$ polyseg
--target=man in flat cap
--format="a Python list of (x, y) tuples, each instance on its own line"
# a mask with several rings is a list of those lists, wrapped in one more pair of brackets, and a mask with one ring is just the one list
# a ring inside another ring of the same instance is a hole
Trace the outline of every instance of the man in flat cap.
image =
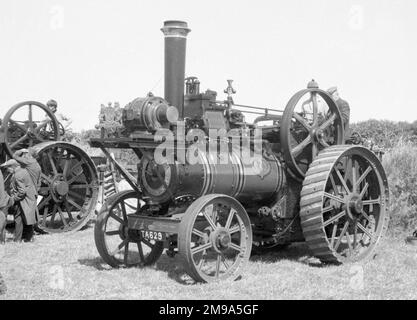
[(37, 193), (36, 188), (30, 175), (26, 169), (22, 168), (18, 162), (14, 159), (12, 159), (0, 166), (5, 168), (12, 174), (10, 188), (10, 196), (14, 202), (13, 211), (15, 219), (15, 233), (14, 242), (21, 242), (23, 237), (24, 242), (28, 242), (32, 240), (34, 231), (34, 226), (36, 223), (36, 208), (37, 204), (36, 197)]
[(347, 101), (341, 99), (337, 87), (332, 87), (327, 90), (327, 91), (332, 97), (335, 101), (337, 106), (338, 107), (342, 117), (344, 125), (345, 139), (346, 141), (350, 136), (349, 128), (350, 116), (350, 107)]
[(17, 150), (13, 155), (13, 159), (14, 159), (20, 164), (22, 168), (26, 169), (30, 175), (33, 182), (36, 187), (36, 191), (38, 192), (41, 184), (41, 176), (42, 170), (39, 164), (35, 158), (34, 159), (33, 154), (31, 150), (25, 149), (20, 149), (22, 150)]

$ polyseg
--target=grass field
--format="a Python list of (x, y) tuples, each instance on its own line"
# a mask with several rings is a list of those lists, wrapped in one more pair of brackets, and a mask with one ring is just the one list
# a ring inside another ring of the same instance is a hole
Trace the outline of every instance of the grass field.
[(178, 258), (171, 259), (164, 254), (155, 266), (143, 269), (137, 268), (113, 270), (104, 263), (97, 252), (93, 238), (93, 227), (73, 234), (49, 235), (37, 235), (35, 243), (23, 244), (16, 244), (9, 242), (0, 249), (1, 260), (0, 271), (7, 285), (7, 292), (0, 299), (203, 299), (377, 299), (417, 299), (417, 247), (406, 245), (403, 238), (386, 238), (382, 240), (374, 258), (362, 264), (335, 266), (325, 266), (310, 256), (305, 244), (294, 244), (285, 250), (261, 256), (254, 256), (245, 270), (242, 280), (225, 282), (218, 284), (195, 284), (184, 272)]

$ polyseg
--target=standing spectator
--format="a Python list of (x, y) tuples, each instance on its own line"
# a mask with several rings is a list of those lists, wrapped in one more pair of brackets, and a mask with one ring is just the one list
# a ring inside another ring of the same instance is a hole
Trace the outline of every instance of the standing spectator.
[(5, 231), (7, 220), (7, 209), (13, 204), (11, 199), (5, 190), (3, 174), (0, 170), (0, 244), (4, 243), (5, 241), (5, 235), (6, 237)]
[(42, 170), (39, 164), (30, 151), (26, 149), (22, 149), (17, 151), (13, 154), (13, 158), (19, 163), (21, 167), (27, 170), (31, 177), (33, 182), (36, 187), (37, 192), (39, 192), (39, 190), (41, 183), (41, 176)]
[(13, 209), (15, 220), (15, 233), (14, 242), (21, 242), (23, 237), (24, 242), (30, 242), (33, 238), (34, 230), (34, 226), (36, 223), (36, 208), (37, 204), (36, 197), (37, 194), (35, 186), (30, 175), (27, 170), (22, 168), (16, 160), (12, 159), (0, 166), (7, 168), (8, 172), (12, 174), (10, 189), (10, 196), (14, 202)]
[(0, 275), (0, 295), (5, 294), (7, 290), (7, 288), (5, 283), (3, 279), (1, 273)]
[[(6, 234), (5, 235), (5, 230), (7, 222), (7, 211), (8, 207), (12, 205), (12, 200), (6, 192), (5, 190), (3, 174), (2, 173), (0, 169), (0, 245), (4, 243)], [(6, 284), (5, 283), (1, 274), (0, 275), (0, 295), (5, 294), (7, 290)]]
[(337, 106), (338, 107), (342, 117), (344, 125), (345, 139), (346, 141), (350, 136), (349, 128), (350, 116), (350, 107), (347, 101), (341, 99), (337, 87), (332, 87), (327, 90), (327, 91), (332, 97), (335, 101)]

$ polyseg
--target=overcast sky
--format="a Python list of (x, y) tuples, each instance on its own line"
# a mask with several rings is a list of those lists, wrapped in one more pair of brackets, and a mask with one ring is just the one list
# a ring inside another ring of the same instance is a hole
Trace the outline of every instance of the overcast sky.
[(223, 99), (228, 79), (235, 79), (235, 103), (283, 108), (294, 93), (307, 85), (313, 77), (324, 90), (336, 84), (340, 89), (341, 96), (351, 104), (352, 122), (371, 118), (412, 121), (417, 120), (417, 105), (415, 97), (417, 78), (417, 0), (382, 0), (352, 1), (348, 0), (260, 1), (217, 1), (65, 0), (0, 0), (0, 118), (12, 105), (25, 100), (37, 100), (45, 103), (49, 98), (57, 99), (61, 112), (73, 119), (73, 127), (77, 130), (92, 128), (97, 123), (100, 104), (118, 100), (123, 106), (137, 97), (144, 96), (151, 90), (157, 95), (163, 96), (163, 35), (160, 30), (165, 20), (186, 20), (193, 32), (189, 33), (187, 55), (187, 74), (200, 77), (201, 88), (219, 91), (219, 98)]

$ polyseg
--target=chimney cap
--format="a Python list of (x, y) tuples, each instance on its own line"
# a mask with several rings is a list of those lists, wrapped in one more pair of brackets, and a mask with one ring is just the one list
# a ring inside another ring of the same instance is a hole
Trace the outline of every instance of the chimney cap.
[(186, 37), (190, 31), (192, 30), (188, 28), (188, 26), (187, 22), (176, 20), (168, 20), (164, 22), (164, 27), (160, 30), (164, 33), (165, 37)]

